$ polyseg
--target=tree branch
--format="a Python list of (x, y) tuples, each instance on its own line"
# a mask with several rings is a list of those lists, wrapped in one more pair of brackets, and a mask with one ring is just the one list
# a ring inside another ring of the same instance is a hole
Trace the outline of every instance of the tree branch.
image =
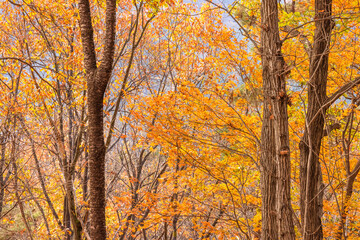
[(332, 103), (333, 103), (338, 99), (346, 92), (352, 88), (360, 84), (360, 77), (357, 77), (352, 81), (344, 85), (329, 97), (326, 100), (324, 106), (326, 108), (330, 107)]
[(337, 100), (346, 92), (350, 90), (352, 88), (360, 84), (360, 77), (357, 77), (352, 81), (344, 85), (324, 101), (324, 103), (320, 109), (319, 107), (319, 109), (309, 122), (310, 125), (318, 115), (323, 111), (325, 111)]
[(89, 73), (96, 69), (97, 68), (96, 63), (96, 56), (94, 43), (93, 30), (91, 18), (91, 13), (89, 0), (79, 0), (79, 10), (80, 20), (81, 38), (83, 47), (84, 57), (84, 63), (86, 72)]
[[(105, 20), (106, 26), (105, 33), (103, 41), (104, 41), (104, 50), (102, 54), (101, 65), (100, 63), (99, 71), (101, 75), (105, 74), (105, 76), (102, 76), (97, 79), (101, 80), (105, 79), (109, 79), (111, 74), (114, 58), (115, 40), (116, 18), (116, 0), (107, 0), (106, 3), (106, 15)], [(107, 84), (107, 82), (106, 81), (105, 88)], [(98, 84), (102, 84), (102, 82)]]
[(338, 129), (342, 128), (341, 127), (340, 123), (335, 123), (333, 124), (332, 124), (327, 127), (323, 130), (323, 137), (330, 135), (331, 131)]

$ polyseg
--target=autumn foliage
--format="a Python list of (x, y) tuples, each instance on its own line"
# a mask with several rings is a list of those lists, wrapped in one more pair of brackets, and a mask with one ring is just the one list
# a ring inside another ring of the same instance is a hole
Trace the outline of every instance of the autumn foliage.
[[(249, 1), (147, 1), (113, 0), (80, 1), (90, 3), (96, 71), (90, 72), (86, 65), (87, 57), (83, 21), (78, 2), (73, 0), (7, 0), (0, 3), (0, 239), (91, 239), (94, 216), (90, 214), (90, 200), (99, 196), (92, 196), (89, 145), (89, 84), (107, 59), (105, 34), (108, 24), (106, 17), (109, 2), (116, 2), (115, 38), (108, 79), (104, 86), (103, 109), (103, 136), (105, 176), (105, 193), (106, 233), (103, 239), (179, 239), (266, 239), (264, 224), (265, 199), (280, 196), (279, 187), (264, 192), (264, 177), (268, 173), (264, 163), (264, 123), (277, 123), (279, 116), (274, 108), (279, 101), (285, 101), (289, 148), (273, 153), (288, 163), (290, 174), (288, 207), (293, 223), (294, 239), (360, 239), (359, 191), (360, 101), (359, 89), (360, 77), (359, 41), (360, 27), (359, 2), (349, 0)], [(264, 35), (272, 31), (264, 19), (264, 5), (272, 1), (278, 6), (278, 51), (268, 54), (271, 49), (264, 49)], [(264, 59), (269, 56), (270, 73), (287, 83), (284, 91), (268, 94), (264, 71)], [(314, 226), (307, 215), (314, 212), (319, 216), (320, 225), (314, 232), (318, 238), (312, 238), (309, 232)], [(323, 99), (315, 79), (326, 75)], [(270, 63), (274, 58), (283, 60), (280, 72), (273, 73), (280, 66)], [(277, 168), (272, 177), (279, 182), (282, 170)], [(271, 139), (285, 137), (275, 128)], [(332, 10), (318, 8), (325, 1)], [(312, 184), (316, 185), (313, 199), (309, 188)], [(280, 210), (271, 213), (279, 222)], [(311, 145), (319, 141), (318, 151)], [(322, 41), (326, 43), (322, 48), (316, 48)], [(328, 35), (324, 33), (328, 19)], [(320, 22), (325, 27), (319, 30)]]

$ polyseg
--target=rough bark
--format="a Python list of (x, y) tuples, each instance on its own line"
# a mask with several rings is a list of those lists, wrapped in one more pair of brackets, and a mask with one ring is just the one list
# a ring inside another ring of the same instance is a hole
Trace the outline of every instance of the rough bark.
[(91, 14), (90, 5), (88, 0), (79, 0), (79, 9), (81, 34), (84, 56), (84, 64), (87, 77), (88, 109), (88, 130), (89, 152), (89, 180), (90, 184), (89, 188), (90, 204), (90, 235), (92, 239), (106, 239), (105, 200), (105, 149), (103, 123), (103, 100), (106, 87), (110, 79), (113, 64), (115, 41), (116, 9), (116, 0), (106, 0), (106, 13), (105, 21), (106, 27), (103, 42), (103, 51), (101, 65), (97, 67), (95, 50), (94, 46), (93, 29), (91, 18)]
[(286, 65), (281, 50), (282, 42), (280, 41), (278, 21), (278, 4), (277, 0), (263, 0), (261, 6), (261, 45), (262, 57), (264, 102), (263, 105), (263, 122), (261, 138), (261, 154), (262, 180), (261, 185), (263, 202), (262, 209), (262, 239), (295, 239), (294, 226), (292, 216), (290, 188), (290, 155), (287, 106), (288, 101), (288, 97), (286, 93)]
[(308, 102), (306, 118), (306, 125), (303, 138), (300, 143), (300, 180), (301, 194), (300, 198), (301, 212), (301, 217), (303, 225), (303, 239), (310, 240), (323, 238), (321, 218), (322, 216), (322, 203), (323, 189), (321, 168), (319, 160), (319, 156), (324, 127), (326, 107), (323, 107), (327, 100), (326, 91), (328, 72), (329, 49), (332, 26), (331, 14), (332, 12), (332, 0), (315, 0), (315, 27), (314, 41), (310, 61), (310, 77), (308, 87)]

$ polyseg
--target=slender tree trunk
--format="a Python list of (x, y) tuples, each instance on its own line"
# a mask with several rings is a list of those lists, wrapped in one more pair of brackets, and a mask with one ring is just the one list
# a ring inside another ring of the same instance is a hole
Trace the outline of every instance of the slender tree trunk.
[[(74, 239), (76, 240), (80, 240), (81, 239), (82, 227), (80, 220), (79, 222), (79, 217), (76, 210), (73, 181), (73, 176), (72, 178), (73, 173), (67, 171), (69, 171), (69, 170), (65, 170), (65, 185), (67, 194), (66, 195), (67, 205), (70, 216)], [(63, 167), (67, 167), (69, 169), (68, 162), (68, 164)]]
[(97, 240), (106, 239), (105, 198), (105, 148), (103, 131), (103, 100), (106, 88), (111, 76), (114, 55), (115, 41), (116, 11), (116, 0), (106, 0), (106, 13), (105, 21), (106, 27), (103, 42), (104, 44), (101, 64), (97, 68), (96, 56), (94, 44), (92, 20), (89, 0), (79, 0), (79, 9), (81, 34), (84, 56), (84, 64), (87, 76), (88, 100), (88, 126), (89, 160), (89, 178), (90, 184), (89, 188), (90, 204), (90, 232), (91, 238)]
[(348, 213), (348, 207), (352, 196), (353, 190), (353, 185), (355, 181), (356, 177), (359, 172), (360, 168), (360, 162), (358, 162), (356, 167), (352, 173), (350, 174), (352, 174), (349, 178), (346, 184), (346, 192), (345, 199), (342, 205), (341, 214), (340, 224), (336, 235), (337, 236), (336, 239), (342, 239), (343, 235), (345, 240), (345, 226)]
[(327, 99), (326, 93), (326, 89), (328, 73), (328, 67), (329, 49), (332, 26), (331, 14), (332, 0), (315, 0), (315, 30), (313, 48), (311, 53), (310, 66), (310, 77), (308, 87), (308, 102), (306, 118), (306, 125), (303, 138), (300, 143), (300, 180), (301, 194), (300, 198), (301, 212), (301, 216), (303, 227), (303, 238), (307, 240), (319, 239), (323, 238), (321, 218), (322, 214), (323, 188), (321, 168), (319, 160), (319, 156), (324, 126), (326, 108), (323, 106)]
[[(19, 176), (18, 177), (17, 159), (17, 155), (16, 157), (17, 151), (17, 138), (16, 134), (17, 124), (17, 118), (16, 113), (13, 117), (13, 131), (14, 133), (13, 138), (11, 144), (11, 152), (10, 159), (12, 163), (14, 178), (14, 186), (16, 199), (18, 203), (20, 212), (27, 231), (28, 233), (28, 237), (32, 240), (34, 239), (32, 235), (32, 231), (27, 219), (24, 208), (23, 201), (21, 198), (22, 193), (19, 193), (20, 191), (18, 184)], [(15, 98), (16, 100), (16, 95)]]
[(354, 111), (355, 106), (357, 106), (360, 104), (354, 98), (352, 102), (353, 109), (348, 117), (346, 125), (343, 131), (343, 135), (342, 142), (344, 154), (344, 162), (346, 173), (346, 189), (345, 198), (342, 204), (340, 215), (340, 222), (336, 236), (336, 239), (342, 239), (342, 238), (346, 239), (346, 219), (347, 221), (349, 203), (350, 203), (353, 192), (354, 183), (358, 174), (360, 170), (360, 161), (359, 159), (351, 171), (350, 157), (350, 153), (353, 136), (358, 132), (356, 131), (353, 132), (353, 124), (355, 112)]
[(69, 211), (68, 204), (67, 196), (65, 194), (63, 204), (63, 221), (65, 228), (64, 239), (66, 240), (70, 240), (71, 236), (70, 231), (69, 231), (71, 227), (70, 215)]
[(288, 101), (288, 97), (286, 93), (286, 64), (281, 52), (282, 43), (280, 40), (278, 24), (278, 0), (263, 0), (261, 6), (261, 44), (262, 56), (264, 101), (263, 106), (264, 110), (263, 117), (263, 122), (261, 138), (261, 158), (262, 174), (261, 183), (263, 203), (262, 210), (262, 239), (295, 239), (295, 234), (292, 216), (290, 188), (290, 177), (291, 173), (290, 164), (290, 155), (287, 106)]
[(4, 173), (5, 163), (5, 151), (6, 141), (4, 136), (1, 136), (0, 139), (1, 150), (0, 151), (0, 216), (2, 216), (2, 213), (4, 201), (4, 194), (5, 186), (6, 186)]

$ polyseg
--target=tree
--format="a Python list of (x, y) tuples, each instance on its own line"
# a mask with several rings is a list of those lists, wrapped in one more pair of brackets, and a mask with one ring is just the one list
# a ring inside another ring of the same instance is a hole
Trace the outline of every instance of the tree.
[(317, 0), (315, 3), (315, 28), (314, 40), (310, 58), (310, 77), (308, 87), (308, 107), (306, 117), (306, 123), (305, 132), (300, 144), (300, 148), (301, 174), (300, 178), (301, 184), (300, 188), (301, 190), (301, 215), (303, 227), (303, 235), (304, 239), (322, 239), (323, 237), (321, 220), (322, 216), (322, 206), (324, 186), (322, 183), (322, 176), (319, 157), (325, 119), (325, 111), (328, 106), (325, 105), (327, 100), (326, 91), (328, 72), (328, 65), (330, 42), (331, 32), (334, 23), (331, 18), (332, 12), (332, 0)]
[[(96, 232), (100, 238), (138, 239), (266, 239), (359, 238), (360, 219), (357, 215), (360, 194), (358, 177), (359, 167), (359, 73), (358, 44), (360, 24), (357, 1), (333, 0), (331, 12), (320, 9), (330, 1), (313, 1), (279, 2), (267, 0), (251, 1), (193, 3), (177, 1), (123, 1), (115, 7), (116, 31), (112, 64), (106, 64), (108, 17), (109, 5), (104, 1), (82, 1), (88, 8), (71, 0), (1, 1), (0, 48), (0, 111), (3, 117), (0, 121), (0, 235), (6, 238), (45, 239), (49, 238), (88, 239)], [(89, 220), (89, 193), (88, 186), (89, 114), (95, 112), (94, 122), (103, 116), (95, 135), (105, 135), (91, 154), (101, 149), (91, 166), (105, 162), (102, 176), (104, 192), (102, 204)], [(88, 227), (94, 219), (106, 224), (97, 229)], [(84, 33), (84, 29), (93, 31), (92, 37)], [(86, 37), (81, 48), (81, 31)], [(90, 70), (83, 68), (83, 56)], [(101, 98), (90, 104), (94, 96)], [(320, 139), (319, 145), (311, 146)], [(227, 20), (232, 18), (236, 25)]]
[(88, 0), (79, 0), (79, 8), (81, 35), (84, 54), (84, 64), (86, 72), (88, 101), (88, 128), (89, 150), (89, 176), (90, 186), (89, 190), (90, 202), (90, 236), (94, 239), (106, 239), (106, 230), (105, 207), (106, 202), (105, 195), (105, 155), (103, 102), (105, 91), (110, 79), (113, 66), (114, 57), (115, 41), (116, 11), (116, 0), (106, 0), (105, 33), (103, 37), (103, 51), (99, 67), (97, 67), (97, 63), (94, 40), (90, 4)]
[(261, 50), (263, 86), (263, 121), (261, 139), (261, 168), (262, 180), (261, 184), (262, 192), (262, 239), (295, 239), (290, 190), (290, 149), (288, 123), (288, 114), (287, 110), (288, 98), (286, 85), (287, 67), (282, 52), (282, 42), (280, 38), (278, 23), (278, 4), (277, 0), (263, 0), (261, 6)]
[(315, 0), (315, 28), (313, 44), (310, 54), (310, 58), (308, 92), (308, 99), (305, 123), (304, 134), (299, 145), (300, 151), (300, 184), (301, 194), (300, 198), (301, 212), (301, 216), (303, 227), (303, 239), (323, 239), (322, 225), (323, 203), (323, 197), (325, 189), (325, 185), (323, 184), (321, 167), (319, 158), (322, 140), (325, 135), (323, 130), (325, 125), (326, 116), (326, 112), (333, 103), (349, 90), (358, 84), (360, 81), (357, 77), (352, 81), (344, 85), (331, 95), (327, 96), (330, 44), (331, 46), (331, 33), (335, 25), (332, 9), (333, 4), (332, 0)]

